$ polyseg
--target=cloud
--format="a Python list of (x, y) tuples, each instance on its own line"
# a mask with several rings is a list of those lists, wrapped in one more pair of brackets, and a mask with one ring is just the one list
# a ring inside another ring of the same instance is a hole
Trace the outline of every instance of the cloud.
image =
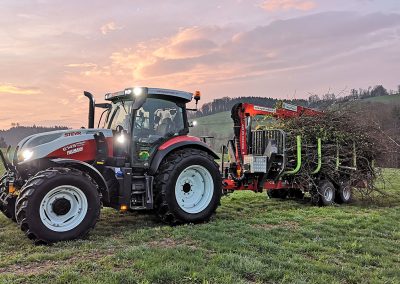
[(266, 0), (260, 4), (260, 7), (265, 10), (273, 12), (280, 11), (295, 10), (308, 11), (313, 9), (316, 7), (316, 3), (314, 1), (304, 0)]
[(223, 29), (213, 26), (215, 27), (194, 27), (182, 29), (174, 36), (165, 42), (165, 44), (154, 52), (154, 55), (166, 59), (172, 59), (193, 58), (212, 53), (212, 52), (216, 50), (218, 45), (218, 39), (221, 33), (223, 33)]
[(41, 94), (41, 92), (39, 89), (35, 88), (30, 88), (15, 86), (11, 84), (6, 84), (0, 84), (0, 94), (7, 94), (26, 95), (32, 95)]
[(110, 57), (112, 64), (90, 71), (94, 74), (87, 73), (88, 76), (101, 72), (114, 75), (118, 72), (131, 75), (134, 82), (143, 82), (147, 84), (186, 87), (195, 84), (208, 84), (217, 83), (268, 76), (275, 73), (289, 72), (308, 69), (340, 60), (352, 54), (356, 54), (364, 50), (376, 48), (377, 43), (382, 49), (389, 45), (399, 44), (397, 39), (394, 35), (400, 26), (400, 14), (383, 14), (379, 13), (364, 15), (351, 12), (326, 12), (292, 19), (275, 21), (270, 24), (258, 27), (248, 31), (233, 34), (220, 27), (197, 27), (182, 29), (175, 35), (168, 38), (154, 39), (114, 53)]
[(66, 64), (65, 67), (78, 68), (92, 68), (97, 67), (97, 64), (91, 63), (73, 63), (69, 64)]
[(108, 33), (113, 31), (120, 30), (124, 27), (120, 26), (116, 26), (118, 25), (116, 23), (112, 21), (107, 23), (102, 26), (101, 26), (100, 30), (103, 35), (109, 34)]

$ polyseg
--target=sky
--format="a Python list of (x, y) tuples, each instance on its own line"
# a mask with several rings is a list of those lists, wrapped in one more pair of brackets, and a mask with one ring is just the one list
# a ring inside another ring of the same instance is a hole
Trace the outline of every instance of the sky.
[(127, 87), (136, 86), (160, 87), (190, 91), (201, 90), (203, 103), (219, 97), (260, 96), (286, 99), (307, 97), (311, 94), (321, 95), (330, 92), (346, 94), (351, 89), (382, 84), (387, 88), (397, 90), (400, 80), (400, 0), (155, 0), (99, 0), (95, 1), (57, 0), (0, 0), (0, 129), (8, 129), (13, 122), (25, 125), (62, 125), (80, 127), (87, 124), (88, 101), (83, 95), (84, 90), (92, 92), (98, 102), (102, 102), (105, 93), (122, 90)]

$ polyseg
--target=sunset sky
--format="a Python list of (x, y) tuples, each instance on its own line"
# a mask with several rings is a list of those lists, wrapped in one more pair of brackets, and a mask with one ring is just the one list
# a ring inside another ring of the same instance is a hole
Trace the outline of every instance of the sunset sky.
[(217, 97), (250, 95), (283, 98), (307, 98), (311, 93), (322, 95), (330, 90), (336, 92), (381, 84), (395, 90), (400, 83), (400, 0), (185, 0), (99, 0), (95, 1), (55, 0), (0, 0), (0, 129), (9, 128), (13, 121), (25, 125), (64, 125), (75, 127), (86, 125), (87, 113), (87, 99), (83, 97), (82, 90), (92, 91), (99, 103), (107, 92), (121, 90), (126, 87), (138, 85), (179, 89), (190, 91), (201, 90), (204, 103)]

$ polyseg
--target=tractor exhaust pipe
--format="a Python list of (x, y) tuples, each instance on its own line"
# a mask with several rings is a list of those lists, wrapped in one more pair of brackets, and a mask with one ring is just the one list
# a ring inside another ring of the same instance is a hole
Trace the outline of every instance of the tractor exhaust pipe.
[(95, 110), (95, 101), (92, 94), (90, 92), (84, 91), (84, 95), (89, 99), (89, 106), (88, 123), (88, 128), (94, 128)]

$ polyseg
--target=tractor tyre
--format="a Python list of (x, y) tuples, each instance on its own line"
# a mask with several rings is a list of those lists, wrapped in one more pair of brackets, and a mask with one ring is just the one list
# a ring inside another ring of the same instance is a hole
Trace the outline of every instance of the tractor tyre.
[(168, 155), (159, 168), (155, 177), (155, 210), (157, 214), (163, 222), (173, 225), (188, 223), (196, 223), (208, 221), (218, 207), (222, 193), (222, 179), (220, 174), (218, 165), (210, 155), (204, 151), (190, 148), (188, 149), (179, 150)]
[[(5, 191), (5, 186), (4, 181), (6, 178), (7, 177), (5, 173), (0, 179), (0, 199), (6, 194)], [(4, 202), (0, 200), (0, 210), (4, 215), (5, 202)]]
[(352, 189), (349, 183), (344, 183), (340, 185), (336, 192), (336, 195), (335, 202), (339, 204), (346, 204), (351, 202), (352, 200), (353, 195), (352, 194)]
[(6, 217), (10, 219), (15, 222), (16, 222), (16, 215), (15, 211), (16, 201), (17, 197), (13, 195), (9, 194), (8, 194), (5, 199), (5, 203), (2, 204), (2, 211)]
[(4, 181), (8, 175), (4, 174), (0, 179), (0, 196), (2, 200), (1, 202), (0, 200), (0, 211), (8, 218), (15, 222), (16, 222), (15, 209), (16, 200), (16, 196), (8, 193), (4, 190), (6, 189)]
[(321, 180), (319, 183), (317, 188), (311, 192), (312, 197), (311, 199), (313, 204), (321, 206), (329, 206), (334, 204), (336, 190), (334, 186), (330, 181), (326, 180)]
[(28, 180), (22, 188), (16, 204), (16, 214), (18, 223), (27, 236), (37, 244), (47, 244), (56, 242), (76, 239), (85, 237), (88, 233), (95, 225), (99, 217), (101, 205), (100, 196), (96, 183), (86, 174), (76, 169), (64, 168), (51, 168), (40, 172)]

